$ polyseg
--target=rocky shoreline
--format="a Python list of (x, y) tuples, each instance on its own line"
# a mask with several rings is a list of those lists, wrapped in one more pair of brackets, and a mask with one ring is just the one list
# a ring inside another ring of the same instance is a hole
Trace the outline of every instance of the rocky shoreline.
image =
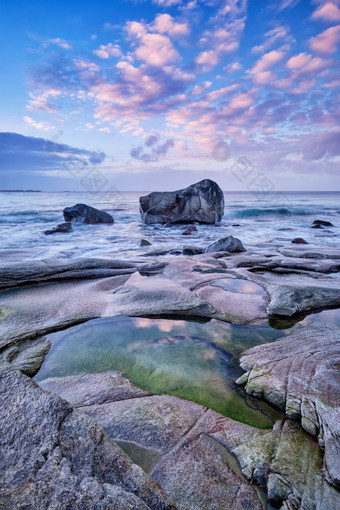
[[(90, 258), (32, 260), (28, 250), (10, 251), (0, 264), (0, 428), (0, 508), (69, 509), (242, 510), (334, 510), (339, 504), (340, 460), (340, 325), (329, 323), (317, 315), (302, 320), (313, 312), (340, 307), (340, 250), (313, 246), (298, 238), (290, 246), (244, 247), (239, 239), (229, 235), (207, 246), (187, 246), (182, 250), (155, 250), (144, 240), (147, 251), (129, 261)], [(241, 354), (240, 365), (246, 372), (235, 382), (251, 396), (268, 402), (284, 414), (271, 429), (262, 429), (233, 420), (197, 403), (173, 396), (152, 394), (134, 385), (120, 373), (114, 371), (47, 378), (37, 384), (34, 380), (51, 348), (51, 341), (45, 335), (97, 318), (119, 316), (148, 318), (215, 319), (251, 329), (268, 324), (284, 330), (284, 336), (274, 342), (256, 346)], [(152, 194), (141, 198), (141, 215), (145, 222), (216, 222), (223, 213), (223, 193), (215, 183), (206, 179), (186, 189), (171, 193)], [(66, 223), (47, 233), (70, 231), (73, 223), (113, 223), (112, 216), (82, 204), (64, 210)], [(196, 227), (190, 226), (182, 233), (190, 236)]]
[[(292, 325), (301, 314), (340, 305), (339, 272), (340, 252), (308, 246), (291, 246), (270, 252), (211, 252), (190, 256), (163, 255), (127, 261), (96, 259), (50, 260), (3, 264), (0, 273), (1, 404), (2, 444), (0, 508), (23, 508), (25, 499), (35, 508), (132, 508), (211, 508), (256, 509), (268, 506), (285, 509), (335, 509), (339, 498), (339, 348), (339, 328), (315, 319), (307, 325), (298, 324), (282, 340), (252, 348), (241, 357), (241, 366), (247, 371), (239, 381), (250, 395), (267, 400), (285, 412), (285, 419), (277, 422), (272, 430), (260, 430), (222, 416), (197, 404), (173, 397), (148, 395), (118, 374), (111, 373), (46, 380), (38, 385), (30, 379), (39, 369), (50, 347), (43, 335), (94, 318), (121, 315), (145, 317), (187, 317), (216, 318), (236, 324), (255, 326), (276, 320)], [(130, 453), (132, 460), (117, 446), (114, 439)], [(133, 459), (143, 465), (148, 474), (134, 464)]]

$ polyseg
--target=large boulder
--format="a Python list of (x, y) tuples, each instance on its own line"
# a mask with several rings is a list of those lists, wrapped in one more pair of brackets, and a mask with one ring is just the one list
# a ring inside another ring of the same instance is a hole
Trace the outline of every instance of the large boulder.
[(85, 204), (77, 204), (71, 207), (66, 207), (63, 212), (64, 217), (67, 222), (75, 221), (80, 223), (91, 224), (106, 223), (111, 224), (115, 222), (112, 216), (104, 211), (101, 211)]
[(180, 223), (195, 222), (213, 224), (221, 220), (224, 212), (224, 197), (221, 189), (213, 180), (205, 179), (184, 189), (171, 192), (153, 192), (148, 195), (140, 197), (140, 211), (143, 222), (148, 224), (165, 223)]

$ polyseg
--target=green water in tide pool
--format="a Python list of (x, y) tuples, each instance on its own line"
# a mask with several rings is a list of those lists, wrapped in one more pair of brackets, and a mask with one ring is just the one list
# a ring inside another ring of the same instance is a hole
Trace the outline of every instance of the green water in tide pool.
[(258, 344), (274, 341), (286, 334), (282, 331), (276, 330), (268, 326), (256, 327), (237, 326), (215, 320), (204, 322), (198, 322), (187, 320), (135, 318), (120, 316), (119, 317), (95, 319), (59, 332), (48, 335), (52, 347), (35, 379), (39, 381), (52, 377), (61, 377), (86, 373), (103, 373), (109, 371), (119, 371), (137, 386), (153, 394), (167, 394), (194, 401), (233, 419), (262, 428), (270, 428), (275, 420), (281, 417), (281, 413), (265, 403), (246, 395), (245, 391), (233, 383), (243, 372), (238, 363), (238, 358), (244, 350)]

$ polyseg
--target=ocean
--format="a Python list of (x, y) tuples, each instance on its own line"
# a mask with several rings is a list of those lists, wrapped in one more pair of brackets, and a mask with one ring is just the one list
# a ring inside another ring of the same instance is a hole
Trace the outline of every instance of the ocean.
[[(141, 254), (155, 250), (180, 249), (185, 245), (192, 244), (204, 247), (217, 240), (228, 235), (238, 237), (248, 249), (254, 247), (268, 251), (272, 247), (290, 244), (293, 238), (302, 237), (310, 244), (320, 246), (339, 247), (340, 207), (340, 192), (289, 192), (268, 194), (261, 196), (252, 192), (225, 192), (225, 212), (220, 226), (197, 225), (198, 231), (189, 236), (182, 235), (186, 227), (182, 225), (176, 225), (169, 228), (161, 225), (143, 225), (139, 212), (139, 197), (148, 193), (142, 192), (0, 192), (0, 251), (0, 258), (14, 250), (21, 250), (23, 258), (41, 259), (59, 257), (63, 258), (90, 257), (133, 259)], [(72, 232), (44, 235), (44, 230), (49, 229), (64, 221), (62, 212), (65, 207), (83, 203), (106, 211), (113, 215), (115, 221), (114, 225), (74, 225)], [(311, 229), (312, 223), (316, 219), (329, 221), (335, 226), (321, 229)], [(140, 246), (141, 239), (146, 239), (153, 245), (146, 248)]]

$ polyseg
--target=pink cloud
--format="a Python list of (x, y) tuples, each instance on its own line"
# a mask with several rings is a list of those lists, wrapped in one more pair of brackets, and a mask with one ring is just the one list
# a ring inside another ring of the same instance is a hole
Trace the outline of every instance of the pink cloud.
[(186, 22), (180, 23), (175, 22), (173, 18), (168, 14), (159, 14), (152, 25), (152, 30), (159, 33), (164, 34), (168, 33), (171, 37), (176, 38), (182, 37), (189, 34), (190, 30), (188, 25)]
[(340, 9), (332, 2), (326, 2), (325, 4), (321, 5), (314, 11), (312, 15), (312, 19), (321, 19), (327, 21), (340, 21)]
[(106, 45), (100, 45), (99, 49), (93, 51), (93, 55), (94, 54), (98, 57), (103, 59), (107, 59), (110, 57), (120, 57), (122, 54), (119, 45), (110, 43)]
[(316, 36), (309, 39), (309, 45), (312, 50), (319, 54), (327, 56), (331, 55), (337, 51), (337, 45), (340, 40), (340, 25), (336, 25), (338, 26), (331, 27), (327, 29), (323, 32)]
[(299, 69), (308, 63), (311, 59), (311, 55), (305, 52), (294, 56), (290, 58), (286, 64), (287, 68), (292, 69)]
[(312, 79), (312, 80), (301, 81), (296, 88), (292, 89), (291, 92), (291, 93), (296, 94), (305, 94), (310, 88), (315, 87), (316, 83), (317, 83), (316, 80)]
[(206, 91), (212, 84), (212, 82), (211, 81), (207, 81), (203, 83), (195, 86), (191, 92), (192, 95), (200, 95)]
[(260, 72), (254, 75), (253, 80), (256, 84), (262, 85), (269, 84), (278, 77), (273, 73), (270, 71), (262, 71), (264, 72)]
[(159, 67), (174, 61), (180, 57), (177, 51), (173, 46), (169, 38), (165, 35), (146, 33), (140, 40), (140, 44), (135, 51), (137, 58), (152, 66)]
[(27, 124), (39, 130), (47, 131), (51, 130), (56, 129), (56, 128), (46, 121), (42, 121), (38, 122), (28, 116), (24, 116), (23, 118), (26, 123)]
[(173, 7), (171, 6), (182, 4), (182, 0), (153, 0), (154, 3), (160, 6), (165, 7)]
[(278, 26), (273, 29), (269, 31), (264, 34), (264, 44), (255, 46), (251, 50), (253, 54), (257, 54), (262, 53), (267, 50), (279, 41), (284, 42), (287, 47), (286, 49), (289, 49), (292, 42), (295, 42), (295, 40), (290, 33), (289, 27), (282, 26)]
[(229, 103), (229, 108), (232, 110), (237, 110), (246, 108), (250, 107), (253, 103), (253, 97), (248, 93), (239, 93), (234, 96)]
[(274, 50), (270, 52), (265, 54), (260, 58), (249, 72), (251, 74), (255, 74), (264, 72), (268, 70), (272, 67), (277, 63), (283, 59), (284, 55), (284, 53), (276, 50)]

